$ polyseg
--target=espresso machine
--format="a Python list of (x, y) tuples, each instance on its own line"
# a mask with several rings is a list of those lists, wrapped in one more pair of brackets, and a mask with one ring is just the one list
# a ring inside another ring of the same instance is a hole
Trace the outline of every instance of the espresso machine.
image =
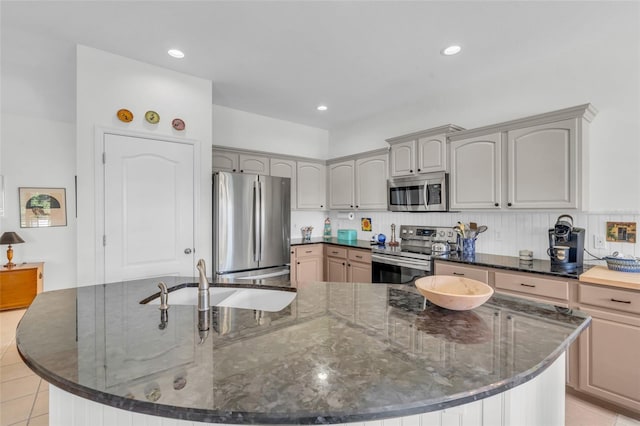
[(549, 238), (549, 246), (548, 253), (550, 257), (552, 268), (570, 270), (583, 267), (583, 259), (585, 236), (585, 231), (583, 228), (573, 227), (573, 217), (569, 215), (560, 215), (553, 228), (548, 230)]

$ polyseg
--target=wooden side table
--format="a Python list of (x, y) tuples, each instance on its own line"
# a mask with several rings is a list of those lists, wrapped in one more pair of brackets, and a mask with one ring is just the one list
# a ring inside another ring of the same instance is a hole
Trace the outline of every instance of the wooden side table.
[(42, 292), (43, 284), (43, 274), (44, 262), (38, 263), (27, 263), (19, 264), (12, 268), (8, 268), (0, 266), (0, 311), (5, 310), (23, 308), (28, 307), (38, 293)]

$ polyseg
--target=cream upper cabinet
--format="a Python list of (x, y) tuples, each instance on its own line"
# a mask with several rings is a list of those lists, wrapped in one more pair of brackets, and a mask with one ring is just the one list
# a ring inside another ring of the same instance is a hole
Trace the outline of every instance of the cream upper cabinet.
[(214, 149), (212, 153), (212, 165), (213, 171), (218, 171), (237, 172), (239, 169), (239, 155), (234, 152), (219, 150)]
[(448, 171), (448, 163), (447, 134), (464, 129), (455, 125), (447, 125), (408, 134), (392, 138), (386, 140), (390, 147), (389, 165), (391, 177), (407, 176), (425, 173)]
[(520, 208), (567, 208), (574, 209), (578, 207), (577, 200), (578, 185), (577, 172), (577, 119), (572, 119), (514, 130), (507, 132), (508, 174), (508, 198), (509, 207)]
[(297, 205), (298, 209), (302, 209), (317, 210), (326, 208), (326, 166), (320, 163), (297, 161)]
[(415, 166), (415, 140), (412, 140), (392, 145), (390, 151), (390, 173), (392, 177), (406, 176), (414, 174)]
[(416, 144), (417, 148), (417, 173), (424, 173), (446, 171), (448, 170), (447, 145), (447, 140), (444, 134), (424, 137), (418, 139)]
[(354, 203), (355, 197), (355, 162), (351, 160), (341, 162), (328, 165), (330, 192), (330, 200), (329, 207), (332, 209), (353, 209), (355, 205)]
[(213, 171), (221, 171), (249, 173), (269, 175), (269, 157), (248, 153), (238, 153), (238, 152), (214, 149), (212, 153), (212, 165)]
[(575, 107), (470, 130), (458, 132), (449, 136), (450, 162), (450, 206), (452, 210), (460, 209), (587, 209), (588, 166), (585, 152), (588, 134), (588, 123), (594, 118), (596, 111), (590, 103)]
[(292, 160), (281, 159), (275, 158), (270, 158), (270, 175), (280, 177), (286, 177), (291, 179), (291, 205), (292, 209), (297, 208), (297, 189), (296, 191), (297, 186), (296, 171), (297, 167), (296, 165), (296, 161)]
[(386, 193), (388, 166), (388, 153), (371, 154), (352, 160), (339, 161), (328, 165), (329, 181), (329, 205), (331, 209), (387, 210), (387, 197)]
[(382, 154), (355, 160), (355, 205), (358, 210), (387, 210), (387, 189), (388, 167), (388, 154)]
[(450, 174), (449, 178), (450, 186), (450, 206), (451, 210), (464, 209), (497, 209), (501, 208), (502, 182), (502, 152), (501, 133), (492, 134), (450, 141)]
[(239, 154), (239, 171), (242, 173), (252, 173), (265, 175), (269, 175), (270, 172), (269, 167), (269, 158), (265, 156), (260, 156), (248, 154)]

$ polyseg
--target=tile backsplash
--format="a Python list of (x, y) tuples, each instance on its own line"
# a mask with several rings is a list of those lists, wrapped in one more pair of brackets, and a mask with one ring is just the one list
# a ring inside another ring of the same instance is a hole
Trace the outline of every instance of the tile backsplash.
[[(358, 239), (369, 240), (373, 234), (382, 233), (391, 238), (391, 224), (408, 225), (453, 226), (459, 221), (468, 223), (472, 221), (489, 229), (478, 237), (476, 248), (477, 252), (511, 256), (517, 256), (520, 249), (532, 250), (536, 259), (549, 259), (546, 251), (548, 247), (548, 229), (552, 228), (558, 217), (565, 212), (510, 212), (506, 213), (492, 212), (424, 213), (366, 212), (354, 212), (355, 216), (353, 220), (338, 218), (338, 211), (314, 212), (292, 211), (292, 238), (300, 238), (300, 226), (314, 226), (313, 237), (322, 236), (324, 220), (327, 216), (331, 218), (333, 236), (336, 236), (337, 229), (357, 229)], [(594, 249), (594, 235), (606, 237), (606, 222), (635, 222), (640, 224), (640, 214), (567, 213), (573, 217), (574, 226), (586, 229), (585, 248), (599, 258), (615, 251), (640, 257), (640, 244), (636, 238), (636, 243), (614, 242), (606, 242), (606, 249)], [(372, 232), (361, 231), (360, 221), (362, 217), (372, 218)], [(585, 261), (593, 259), (589, 254), (585, 253)]]

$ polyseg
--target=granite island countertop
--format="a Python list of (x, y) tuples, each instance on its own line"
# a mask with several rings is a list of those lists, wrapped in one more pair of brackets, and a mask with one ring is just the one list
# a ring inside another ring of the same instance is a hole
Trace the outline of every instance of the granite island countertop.
[[(363, 421), (411, 415), (455, 406), (503, 392), (536, 377), (557, 359), (590, 323), (590, 317), (578, 311), (562, 314), (552, 306), (496, 294), (486, 304), (471, 311), (449, 311), (430, 304), (411, 287), (400, 285), (337, 283), (309, 283), (298, 286), (295, 301), (279, 312), (211, 307), (211, 330), (204, 343), (199, 344), (197, 306), (170, 305), (167, 321), (163, 323), (158, 306), (138, 303), (157, 291), (158, 278), (46, 292), (39, 294), (20, 322), (16, 335), (17, 349), (29, 367), (54, 386), (72, 394), (118, 408), (153, 415), (196, 421), (244, 424), (318, 424)], [(184, 278), (162, 277), (170, 288), (186, 282)]]

